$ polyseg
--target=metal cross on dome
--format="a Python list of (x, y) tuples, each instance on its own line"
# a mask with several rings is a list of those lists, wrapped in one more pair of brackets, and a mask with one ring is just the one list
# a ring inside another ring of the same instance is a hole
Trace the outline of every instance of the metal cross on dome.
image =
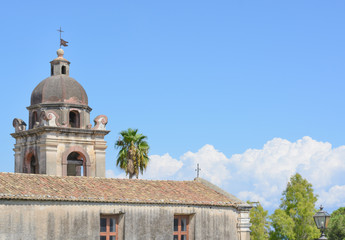
[(67, 43), (69, 43), (61, 38), (61, 33), (65, 31), (62, 31), (61, 27), (60, 25), (60, 29), (56, 30), (60, 32), (60, 49), (61, 47), (62, 46), (67, 47), (68, 46)]

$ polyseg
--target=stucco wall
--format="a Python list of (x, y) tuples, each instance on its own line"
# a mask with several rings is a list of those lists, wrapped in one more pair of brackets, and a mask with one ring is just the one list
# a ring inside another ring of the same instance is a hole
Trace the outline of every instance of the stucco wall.
[(41, 239), (67, 239), (71, 240), (76, 239), (99, 239), (99, 224), (100, 214), (120, 214), (120, 220), (119, 231), (121, 234), (119, 240), (171, 240), (173, 235), (173, 220), (174, 214), (190, 214), (190, 236), (189, 240), (239, 240), (237, 227), (238, 213), (234, 208), (216, 207), (170, 206), (164, 205), (150, 205), (82, 203), (49, 201), (7, 201), (2, 200), (0, 203), (0, 240)]

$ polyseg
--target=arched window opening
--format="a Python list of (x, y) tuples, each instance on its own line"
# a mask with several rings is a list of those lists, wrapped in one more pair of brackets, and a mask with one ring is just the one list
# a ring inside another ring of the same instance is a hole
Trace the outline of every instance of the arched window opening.
[(69, 126), (73, 128), (80, 128), (80, 121), (79, 112), (75, 111), (70, 111), (69, 116)]
[(52, 77), (54, 73), (53, 69), (53, 65), (51, 65), (51, 75)]
[(25, 173), (29, 173), (34, 174), (38, 173), (38, 162), (33, 152), (30, 152), (26, 157), (26, 158), (24, 162), (23, 171)]
[(36, 173), (36, 164), (37, 166), (36, 161), (34, 155), (32, 155), (30, 161), (30, 173)]
[(34, 128), (35, 125), (38, 120), (37, 113), (36, 111), (32, 113), (31, 128)]
[(66, 74), (66, 66), (62, 66), (61, 71), (62, 74)]
[(67, 158), (67, 176), (86, 176), (85, 158), (81, 153), (77, 152), (73, 152), (69, 154)]

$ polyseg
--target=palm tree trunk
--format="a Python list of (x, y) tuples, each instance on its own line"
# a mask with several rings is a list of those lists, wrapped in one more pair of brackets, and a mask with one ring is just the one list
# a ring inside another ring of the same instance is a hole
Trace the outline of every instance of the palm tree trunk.
[(128, 160), (128, 164), (127, 168), (128, 170), (129, 178), (132, 179), (135, 174), (134, 173), (134, 164), (132, 159), (130, 157)]
[(135, 174), (134, 163), (134, 157), (135, 149), (133, 149), (134, 145), (130, 146), (130, 148), (128, 152), (128, 165), (127, 167), (129, 175), (129, 178), (132, 179)]

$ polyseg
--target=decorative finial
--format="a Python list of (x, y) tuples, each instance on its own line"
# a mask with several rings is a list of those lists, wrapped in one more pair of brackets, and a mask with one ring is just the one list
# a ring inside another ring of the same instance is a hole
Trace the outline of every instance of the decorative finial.
[(64, 52), (64, 50), (60, 48), (60, 49), (57, 50), (58, 59), (59, 58), (63, 58)]
[(320, 206), (320, 211), (322, 211), (324, 207), (321, 205)]

